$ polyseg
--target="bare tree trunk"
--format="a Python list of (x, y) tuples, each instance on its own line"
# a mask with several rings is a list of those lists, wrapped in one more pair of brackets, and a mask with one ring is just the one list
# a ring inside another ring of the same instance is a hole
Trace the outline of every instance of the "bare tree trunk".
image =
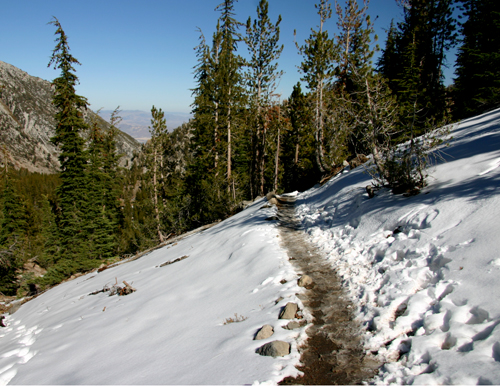
[(215, 102), (215, 119), (214, 140), (214, 153), (215, 151), (214, 160), (214, 168), (216, 173), (215, 175), (217, 178), (218, 172), (218, 164), (219, 160), (218, 147), (218, 125), (219, 121), (218, 112), (218, 102)]
[(260, 171), (260, 184), (259, 193), (262, 197), (264, 194), (264, 188), (265, 180), (264, 176), (265, 162), (265, 146), (266, 142), (267, 124), (267, 117), (266, 117), (262, 133), (261, 146), (262, 146), (261, 151), (260, 168), (259, 173)]
[(274, 184), (273, 188), (274, 192), (277, 192), (278, 188), (278, 183), (279, 163), (280, 143), (280, 117), (278, 114), (278, 127), (277, 144), (277, 148), (275, 158), (275, 167)]
[(323, 174), (326, 170), (324, 162), (324, 155), (323, 142), (324, 138), (323, 131), (323, 118), (322, 114), (323, 94), (323, 79), (319, 79), (317, 87), (316, 115), (316, 129), (315, 133), (316, 149), (316, 162), (319, 170)]
[(153, 144), (154, 150), (154, 154), (153, 175), (153, 179), (154, 201), (155, 215), (156, 221), (158, 237), (161, 244), (164, 240), (161, 231), (160, 226), (160, 222), (159, 207), (158, 203), (157, 180), (157, 153), (156, 144)]
[[(227, 123), (227, 143), (228, 141), (227, 150), (227, 174), (228, 188), (228, 192), (230, 192), (231, 186), (230, 186), (232, 175), (232, 170), (231, 159), (232, 155), (231, 130), (231, 103), (229, 102), (228, 112)], [(229, 90), (229, 100), (231, 96), (231, 87)]]

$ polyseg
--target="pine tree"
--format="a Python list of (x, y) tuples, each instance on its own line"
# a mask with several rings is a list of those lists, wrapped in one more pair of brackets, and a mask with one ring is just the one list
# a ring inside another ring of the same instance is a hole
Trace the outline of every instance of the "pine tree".
[(0, 292), (6, 295), (15, 295), (17, 287), (15, 282), (16, 276), (16, 269), (20, 267), (24, 261), (23, 254), (25, 247), (25, 237), (27, 224), (26, 221), (26, 210), (21, 198), (16, 191), (11, 177), (4, 171), (4, 179), (5, 183), (2, 196), (2, 220), (0, 226)]
[(152, 117), (151, 120), (151, 125), (149, 128), (151, 134), (151, 138), (150, 142), (151, 148), (147, 164), (149, 169), (149, 174), (152, 187), (152, 201), (153, 205), (157, 237), (159, 242), (163, 244), (164, 238), (161, 219), (164, 212), (163, 194), (164, 189), (163, 162), (163, 145), (165, 141), (165, 137), (167, 132), (167, 126), (162, 109), (156, 109), (154, 105), (151, 110)]
[[(422, 133), (426, 127), (437, 125), (445, 119), (447, 115), (446, 99), (442, 68), (446, 63), (446, 52), (455, 44), (456, 36), (452, 5), (454, 0), (409, 0), (403, 4), (404, 21), (398, 24), (397, 31), (391, 30), (387, 40), (387, 46), (379, 62), (381, 72), (389, 78), (390, 85), (397, 98), (400, 105), (403, 109), (401, 129), (406, 130), (415, 118), (417, 132)], [(408, 88), (416, 86), (417, 99), (409, 101), (405, 97), (414, 92)], [(418, 78), (417, 82), (408, 82), (408, 75)]]
[(500, 2), (493, 0), (461, 0), (466, 21), (460, 25), (462, 40), (458, 52), (456, 64), (455, 95), (455, 106), (454, 111), (456, 118), (463, 118), (480, 113), (488, 109), (496, 107), (500, 104)]
[(314, 185), (320, 177), (315, 166), (315, 158), (313, 126), (314, 122), (313, 115), (308, 98), (302, 91), (300, 81), (294, 86), (286, 107), (286, 115), (290, 123), (290, 129), (285, 131), (284, 140), (284, 158), (283, 162), (284, 168), (284, 178), (283, 182), (285, 191), (305, 190)]
[(235, 141), (241, 134), (241, 112), (244, 105), (244, 96), (242, 90), (242, 76), (240, 71), (243, 60), (236, 52), (240, 37), (238, 30), (240, 23), (235, 20), (233, 9), (235, 0), (226, 0), (216, 8), (221, 14), (218, 21), (211, 49), (207, 44), (202, 34), (200, 38), (201, 43), (197, 48), (198, 64), (195, 68), (195, 75), (198, 85), (192, 94), (196, 97), (193, 106), (194, 117), (193, 128), (193, 145), (194, 161), (189, 167), (187, 186), (189, 190), (193, 220), (195, 224), (212, 222), (231, 213), (241, 195), (241, 177), (236, 173), (238, 166), (235, 162), (238, 158), (235, 154)]
[[(87, 251), (89, 259), (109, 259), (116, 253), (116, 238), (118, 223), (118, 203), (119, 191), (116, 186), (119, 182), (117, 171), (117, 159), (113, 139), (115, 130), (113, 124), (109, 132), (105, 133), (97, 126), (97, 122), (93, 122), (90, 133), (88, 153), (90, 158), (86, 173), (88, 194), (87, 198), (88, 204), (85, 232), (87, 236)], [(112, 121), (115, 120), (116, 109), (112, 115)]]
[(241, 25), (234, 17), (234, 4), (237, 0), (226, 0), (217, 6), (216, 10), (221, 12), (220, 19), (220, 29), (221, 37), (220, 56), (219, 58), (220, 62), (216, 77), (217, 87), (219, 91), (219, 96), (221, 112), (219, 123), (220, 133), (226, 138), (225, 155), (227, 190), (233, 202), (236, 201), (235, 182), (235, 177), (232, 175), (233, 171), (233, 136), (238, 124), (238, 116), (239, 110), (243, 103), (242, 76), (240, 70), (244, 60), (236, 53), (237, 49), (237, 45), (241, 38), (238, 30)]
[[(374, 28), (368, 13), (368, 1), (364, 0), (361, 9), (356, 0), (347, 0), (344, 9), (336, 2), (337, 24), (339, 35), (335, 34), (336, 68), (336, 79), (332, 86), (332, 107), (334, 111), (338, 110), (338, 105), (344, 99), (351, 100), (354, 104), (359, 99), (363, 99), (366, 92), (365, 79), (372, 74), (372, 58), (378, 47), (372, 48), (372, 36), (377, 39), (374, 35)], [(337, 117), (337, 123), (333, 133), (329, 133), (331, 137), (339, 138), (335, 141), (338, 155), (344, 155), (339, 150), (346, 145), (342, 142), (346, 141), (351, 156), (364, 153), (368, 150), (364, 145), (363, 139), (365, 127), (358, 122), (341, 115)], [(342, 157), (337, 156), (336, 162), (340, 163)], [(344, 127), (347, 132), (343, 133), (341, 128)]]
[(328, 32), (324, 30), (324, 23), (331, 18), (332, 11), (331, 6), (328, 0), (321, 0), (321, 2), (315, 6), (320, 17), (320, 23), (318, 31), (311, 29), (311, 34), (302, 47), (297, 46), (301, 55), (303, 56), (303, 60), (299, 68), (304, 75), (301, 79), (306, 82), (313, 95), (315, 119), (315, 141), (316, 165), (320, 173), (325, 173), (331, 166), (324, 149), (324, 123), (325, 121), (324, 90), (326, 86), (331, 80), (334, 75), (333, 61), (334, 57), (333, 42), (328, 36)]
[(256, 114), (253, 120), (254, 126), (252, 133), (252, 152), (254, 161), (251, 166), (252, 184), (252, 191), (259, 195), (264, 195), (264, 180), (266, 133), (267, 129), (266, 122), (263, 116), (263, 111), (270, 103), (271, 97), (276, 87), (276, 83), (283, 72), (278, 70), (278, 60), (284, 47), (279, 45), (281, 15), (274, 25), (268, 15), (268, 0), (260, 0), (257, 9), (258, 18), (252, 22), (251, 16), (247, 21), (246, 30), (247, 34), (245, 40), (251, 58), (248, 63), (248, 71), (245, 78), (251, 99), (251, 106), (255, 109)]
[(56, 33), (56, 45), (49, 63), (61, 71), (60, 76), (53, 80), (52, 84), (54, 88), (53, 103), (57, 110), (55, 117), (56, 122), (55, 135), (51, 140), (61, 151), (59, 158), (61, 166), (61, 183), (57, 191), (60, 214), (58, 221), (58, 228), (61, 250), (61, 257), (67, 261), (66, 266), (68, 273), (80, 269), (87, 264), (87, 236), (85, 230), (85, 221), (87, 214), (87, 191), (85, 171), (88, 159), (84, 140), (81, 135), (88, 127), (83, 118), (83, 112), (87, 107), (87, 102), (85, 98), (76, 94), (75, 87), (78, 82), (73, 65), (80, 64), (71, 54), (66, 35), (58, 19), (54, 17), (50, 23), (57, 27)]

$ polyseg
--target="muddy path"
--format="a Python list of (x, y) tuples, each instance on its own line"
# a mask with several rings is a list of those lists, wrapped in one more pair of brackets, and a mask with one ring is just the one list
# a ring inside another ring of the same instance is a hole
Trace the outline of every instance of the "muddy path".
[(298, 295), (304, 306), (308, 308), (314, 319), (312, 325), (307, 330), (308, 339), (304, 345), (299, 348), (302, 366), (297, 368), (305, 374), (297, 378), (286, 377), (280, 384), (358, 384), (373, 377), (378, 367), (377, 363), (366, 357), (361, 344), (359, 324), (354, 321), (353, 306), (344, 294), (339, 280), (335, 272), (323, 256), (307, 240), (305, 235), (300, 228), (300, 224), (296, 218), (294, 209), (295, 199), (281, 196), (278, 207), (278, 214), (282, 243), (288, 254), (291, 262), (299, 274), (308, 274), (313, 280), (313, 285), (307, 288), (305, 293)]

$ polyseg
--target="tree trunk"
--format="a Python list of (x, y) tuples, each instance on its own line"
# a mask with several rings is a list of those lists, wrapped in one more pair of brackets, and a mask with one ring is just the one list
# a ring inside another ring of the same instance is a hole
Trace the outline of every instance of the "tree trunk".
[(279, 164), (280, 142), (280, 118), (278, 115), (278, 129), (277, 144), (277, 148), (275, 158), (275, 167), (274, 184), (273, 188), (274, 192), (277, 192), (278, 188), (278, 184)]
[[(158, 202), (157, 183), (157, 153), (156, 144), (154, 144), (154, 152), (153, 179), (154, 200), (155, 216), (157, 225), (157, 229), (158, 237), (161, 244), (164, 240), (161, 232), (160, 225), (160, 219)], [(157, 139), (152, 139), (155, 140)]]

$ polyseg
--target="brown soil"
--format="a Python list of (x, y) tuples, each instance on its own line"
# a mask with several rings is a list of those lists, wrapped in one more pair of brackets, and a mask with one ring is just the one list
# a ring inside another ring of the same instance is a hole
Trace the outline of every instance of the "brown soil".
[(282, 380), (279, 384), (358, 384), (373, 377), (380, 365), (366, 355), (362, 347), (360, 334), (361, 330), (360, 326), (354, 319), (353, 306), (345, 295), (337, 275), (326, 260), (306, 239), (295, 216), (293, 199), (281, 198), (279, 206), (280, 231), (283, 245), (298, 273), (309, 275), (313, 280), (313, 284), (303, 293), (298, 296), (314, 318), (311, 326), (307, 330), (308, 340), (299, 349), (302, 364), (298, 369), (305, 374), (296, 378), (288, 377)]

